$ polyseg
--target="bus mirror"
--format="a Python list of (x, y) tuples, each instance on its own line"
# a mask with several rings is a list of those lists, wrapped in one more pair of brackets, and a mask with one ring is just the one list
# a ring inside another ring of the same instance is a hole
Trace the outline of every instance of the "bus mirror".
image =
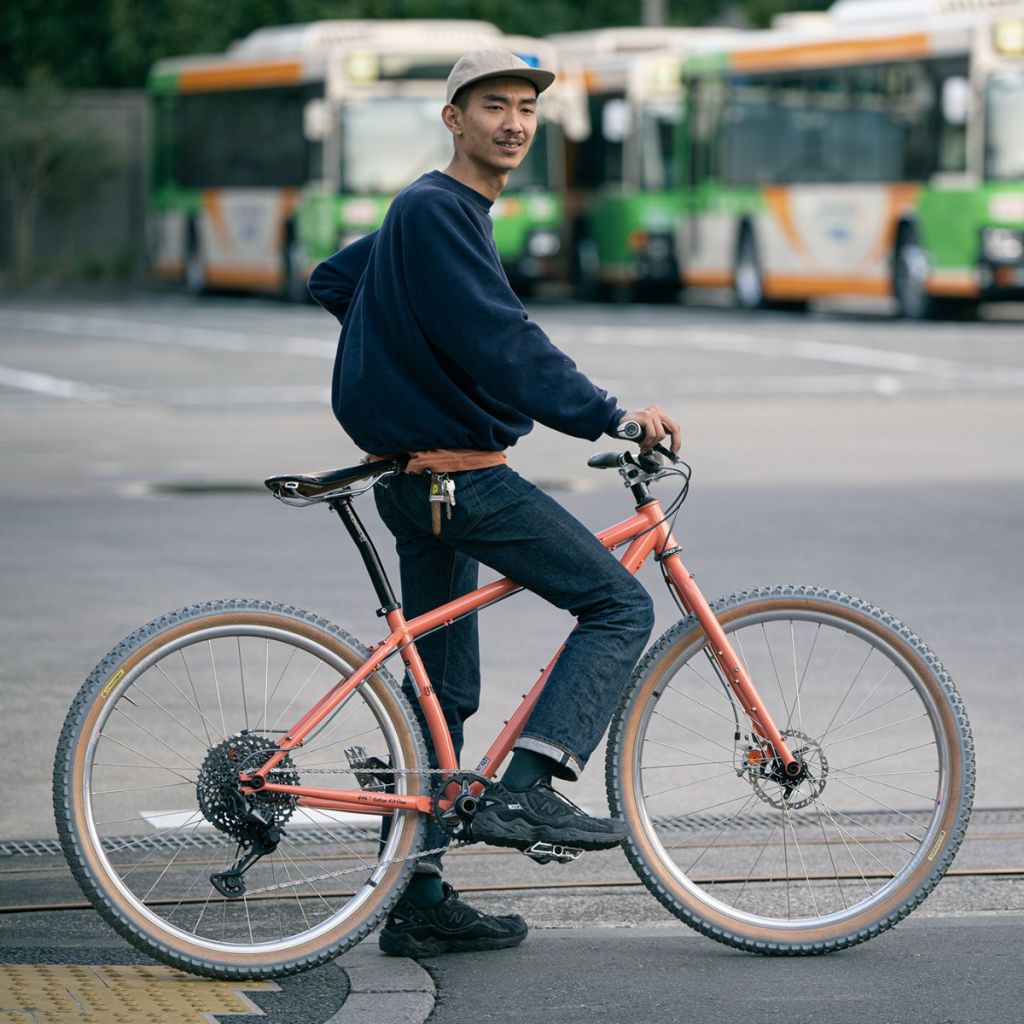
[(970, 102), (970, 86), (968, 80), (963, 77), (951, 77), (944, 80), (942, 88), (941, 100), (943, 117), (948, 124), (960, 126), (966, 124), (968, 118)]
[(322, 141), (329, 132), (329, 106), (323, 98), (316, 98), (308, 101), (305, 105), (303, 111), (303, 127), (305, 138), (312, 142)]
[(608, 101), (604, 106), (602, 112), (602, 135), (607, 142), (617, 143), (624, 141), (630, 133), (630, 125), (631, 115), (629, 102), (619, 97)]

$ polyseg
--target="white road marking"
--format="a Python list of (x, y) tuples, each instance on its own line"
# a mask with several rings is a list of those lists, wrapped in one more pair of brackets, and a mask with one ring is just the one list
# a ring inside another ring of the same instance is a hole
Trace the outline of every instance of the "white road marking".
[[(712, 351), (726, 351), (742, 354), (825, 362), (911, 374), (933, 376), (961, 381), (979, 378), (986, 382), (1007, 381), (1012, 387), (1024, 383), (1024, 368), (991, 364), (980, 364), (865, 346), (809, 340), (785, 340), (765, 335), (713, 330), (697, 335), (692, 329), (683, 329), (667, 343), (673, 346)], [(633, 334), (633, 328), (588, 327), (582, 329), (586, 343), (627, 347), (664, 347), (666, 342)]]
[(113, 404), (114, 390), (105, 388), (99, 388), (79, 382), (35, 371), (28, 371), (0, 365), (0, 385), (49, 397), (75, 401), (91, 404), (108, 405)]
[(0, 328), (35, 331), (46, 333), (111, 341), (127, 341), (149, 344), (170, 345), (236, 352), (297, 355), (333, 361), (337, 348), (337, 342), (303, 336), (269, 337), (214, 328), (200, 328), (181, 325), (141, 322), (117, 318), (6, 310), (0, 309)]

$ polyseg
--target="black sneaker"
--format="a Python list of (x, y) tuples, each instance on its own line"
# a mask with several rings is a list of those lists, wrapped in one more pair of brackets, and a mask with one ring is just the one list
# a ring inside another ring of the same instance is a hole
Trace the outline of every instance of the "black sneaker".
[(443, 884), (445, 894), (440, 904), (425, 908), (418, 907), (403, 896), (389, 915), (379, 938), (379, 947), (386, 955), (419, 958), (453, 952), (470, 952), (508, 948), (520, 944), (527, 935), (528, 927), (520, 915), (494, 916), (481, 913), (460, 900), (459, 895), (448, 882)]
[(545, 782), (541, 781), (524, 791), (511, 791), (499, 783), (492, 784), (484, 790), (471, 825), (471, 838), (491, 845), (525, 849), (537, 842), (556, 844), (587, 850), (607, 849), (617, 846), (627, 833), (622, 820), (591, 817)]

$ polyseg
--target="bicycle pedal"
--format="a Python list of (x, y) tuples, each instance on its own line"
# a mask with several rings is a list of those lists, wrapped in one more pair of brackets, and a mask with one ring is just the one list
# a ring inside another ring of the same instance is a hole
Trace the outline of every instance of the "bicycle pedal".
[(390, 771), (380, 772), (381, 769), (387, 770), (389, 766), (379, 758), (374, 756), (368, 756), (364, 748), (360, 746), (353, 746), (344, 749), (344, 753), (359, 785), (364, 790), (380, 792), (385, 792), (392, 779)]
[(577, 859), (584, 851), (578, 848), (545, 842), (537, 842), (522, 851), (525, 855), (543, 865), (551, 862), (568, 863)]

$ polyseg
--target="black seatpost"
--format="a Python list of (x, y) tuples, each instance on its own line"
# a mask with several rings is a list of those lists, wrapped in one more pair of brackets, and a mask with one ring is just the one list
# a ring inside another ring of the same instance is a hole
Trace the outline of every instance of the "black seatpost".
[(378, 616), (383, 616), (400, 607), (375, 547), (353, 507), (350, 498), (342, 498), (329, 501), (329, 507), (339, 516), (359, 551), (381, 606), (377, 611)]

